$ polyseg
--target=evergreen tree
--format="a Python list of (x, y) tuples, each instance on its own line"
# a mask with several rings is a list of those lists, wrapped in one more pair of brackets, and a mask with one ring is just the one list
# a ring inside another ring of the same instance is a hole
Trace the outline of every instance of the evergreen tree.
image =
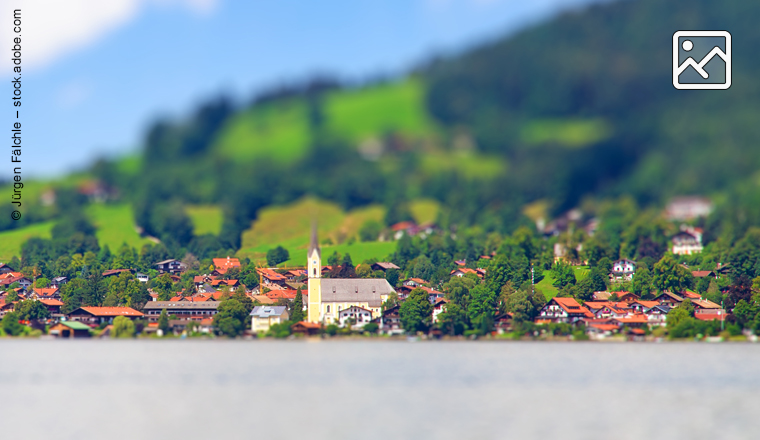
[(166, 309), (163, 309), (158, 320), (158, 328), (162, 331), (163, 335), (167, 335), (169, 331), (170, 327), (168, 314)]
[(303, 300), (301, 287), (300, 286), (297, 290), (295, 298), (292, 304), (292, 311), (290, 316), (290, 320), (294, 322), (299, 322), (304, 320)]

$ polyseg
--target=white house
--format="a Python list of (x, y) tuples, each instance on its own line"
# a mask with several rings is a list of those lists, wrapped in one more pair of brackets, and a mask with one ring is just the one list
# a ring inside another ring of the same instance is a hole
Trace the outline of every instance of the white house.
[(701, 253), (703, 249), (702, 242), (702, 231), (701, 229), (689, 226), (682, 226), (681, 231), (674, 235), (671, 240), (672, 244), (672, 253), (679, 255), (690, 255), (696, 253)]
[(631, 281), (636, 269), (636, 264), (634, 261), (627, 259), (622, 259), (614, 262), (612, 268), (612, 272), (610, 276), (612, 280)]
[(351, 318), (353, 320), (352, 327), (362, 327), (372, 320), (372, 311), (358, 306), (353, 306), (343, 309), (338, 312), (339, 322), (340, 326), (345, 326)]
[(281, 323), (289, 319), (289, 315), (286, 306), (255, 306), (250, 315), (252, 318), (252, 325), (251, 327), (254, 332), (263, 332), (268, 331), (271, 325)]

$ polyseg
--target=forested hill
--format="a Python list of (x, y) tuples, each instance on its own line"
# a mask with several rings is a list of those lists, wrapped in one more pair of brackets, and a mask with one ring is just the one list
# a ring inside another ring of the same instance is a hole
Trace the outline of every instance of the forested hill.
[[(563, 16), (514, 36), (488, 44), (452, 59), (437, 62), (425, 71), (430, 85), (427, 102), (433, 116), (447, 126), (469, 126), (483, 151), (504, 154), (519, 166), (512, 167), (514, 184), (570, 206), (589, 191), (607, 194), (633, 193), (641, 201), (659, 201), (663, 196), (695, 192), (708, 193), (725, 188), (728, 183), (754, 174), (760, 165), (760, 154), (755, 146), (760, 138), (760, 107), (758, 77), (760, 73), (760, 29), (755, 24), (760, 17), (760, 2), (744, 1), (680, 0), (676, 1), (640, 0), (601, 5)], [(680, 91), (671, 86), (671, 39), (675, 30), (728, 30), (733, 36), (733, 86), (727, 91)]]
[[(136, 224), (177, 250), (194, 242), (197, 249), (240, 248), (242, 235), (265, 206), (291, 202), (308, 194), (337, 203), (343, 210), (382, 204), (386, 224), (410, 218), (409, 205), (417, 199), (434, 200), (444, 206), (435, 222), (444, 227), (477, 225), (486, 231), (509, 231), (529, 221), (522, 215), (526, 205), (539, 201), (554, 215), (578, 204), (585, 197), (604, 198), (630, 194), (643, 206), (660, 206), (667, 197), (682, 194), (704, 194), (744, 204), (746, 209), (736, 216), (743, 225), (760, 222), (754, 177), (760, 166), (759, 86), (760, 2), (733, 0), (644, 0), (607, 3), (568, 13), (524, 31), (421, 66), (404, 78), (352, 88), (327, 78), (263, 92), (240, 109), (222, 98), (211, 100), (182, 121), (156, 121), (146, 135), (141, 160), (124, 162), (100, 161), (90, 172), (133, 208)], [(671, 86), (671, 38), (675, 31), (686, 29), (720, 29), (733, 34), (733, 86), (727, 91), (678, 91)], [(221, 233), (201, 238), (195, 236), (184, 205), (214, 205), (225, 211)], [(74, 212), (60, 207), (34, 209), (23, 221), (38, 222)], [(20, 226), (1, 214), (0, 230)]]

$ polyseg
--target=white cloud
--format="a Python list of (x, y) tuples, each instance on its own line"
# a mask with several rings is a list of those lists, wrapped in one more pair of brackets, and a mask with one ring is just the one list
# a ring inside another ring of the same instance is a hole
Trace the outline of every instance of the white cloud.
[[(83, 49), (133, 20), (147, 7), (151, 5), (173, 8), (183, 8), (198, 14), (212, 13), (219, 0), (48, 0), (26, 1), (11, 0), (3, 3), (4, 11), (14, 8), (21, 8), (22, 18), (21, 30), (22, 64), (24, 72), (43, 67), (70, 53)], [(3, 42), (11, 42), (15, 35), (10, 20), (5, 19), (3, 23), (1, 38)], [(8, 57), (3, 57), (4, 74), (11, 65)]]

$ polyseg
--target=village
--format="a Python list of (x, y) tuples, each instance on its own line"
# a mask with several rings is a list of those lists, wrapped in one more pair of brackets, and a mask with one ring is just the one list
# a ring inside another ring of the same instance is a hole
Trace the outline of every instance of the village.
[[(250, 337), (273, 337), (359, 335), (437, 338), (462, 337), (478, 338), (489, 337), (613, 340), (642, 340), (663, 339), (672, 312), (683, 308), (690, 319), (705, 323), (708, 333), (726, 335), (726, 320), (736, 327), (731, 311), (693, 289), (653, 289), (643, 295), (615, 287), (628, 287), (636, 277), (638, 263), (628, 258), (609, 262), (604, 288), (582, 298), (560, 293), (550, 298), (538, 297), (533, 280), (521, 287), (534, 306), (530, 312), (521, 309), (508, 297), (511, 283), (492, 279), (488, 272), (498, 258), (496, 252), (478, 257), (476, 261), (455, 260), (446, 280), (433, 283), (387, 260), (354, 265), (349, 261), (324, 265), (315, 227), (307, 252), (307, 267), (270, 267), (232, 257), (214, 258), (208, 272), (193, 275), (191, 284), (187, 264), (174, 258), (155, 262), (153, 273), (167, 285), (163, 287), (148, 275), (133, 268), (111, 268), (101, 272), (102, 282), (117, 289), (142, 289), (146, 294), (144, 303), (136, 299), (128, 306), (106, 299), (93, 306), (84, 301), (78, 306), (65, 292), (70, 280), (63, 276), (39, 282), (41, 277), (27, 276), (9, 263), (0, 263), (0, 316), (5, 334), (46, 335), (59, 338), (136, 336), (147, 337), (227, 336)], [(668, 255), (694, 255), (702, 251), (702, 230), (684, 225), (671, 239)], [(727, 277), (729, 268), (718, 263), (714, 270), (691, 270), (682, 264), (673, 269), (688, 274), (694, 287)], [(419, 227), (406, 221), (392, 228), (395, 240), (413, 236), (425, 238), (434, 232), (432, 227)], [(568, 248), (560, 243), (553, 244), (554, 270), (571, 267)], [(543, 225), (546, 236), (552, 236), (561, 225)], [(226, 302), (232, 300), (245, 311), (230, 312)], [(464, 287), (468, 292), (468, 305), (456, 298)], [(486, 291), (486, 285), (497, 286), (483, 298), (475, 291)], [(242, 280), (246, 269), (248, 282), (256, 286), (248, 288)]]

